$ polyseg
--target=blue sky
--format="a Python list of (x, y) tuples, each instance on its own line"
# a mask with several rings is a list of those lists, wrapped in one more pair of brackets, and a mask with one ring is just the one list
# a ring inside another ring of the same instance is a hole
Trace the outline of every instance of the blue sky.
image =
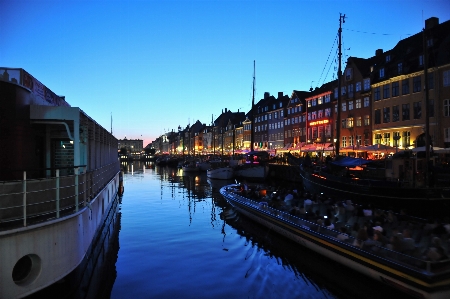
[(253, 60), (256, 60), (256, 86), (255, 101), (261, 99), (266, 91), (274, 95), (281, 91), (290, 96), (293, 90), (305, 90), (333, 80), (337, 63), (337, 36), (340, 12), (348, 17), (343, 25), (343, 60), (349, 56), (367, 58), (373, 56), (378, 48), (388, 50), (394, 47), (398, 41), (422, 30), (425, 19), (435, 16), (442, 22), (450, 20), (450, 1), (446, 0), (385, 0), (271, 1), (202, 1), (72, 0), (58, 1), (30, 0), (0, 0), (0, 66), (23, 68), (58, 95), (64, 95), (71, 106), (78, 107), (108, 130), (113, 117), (113, 133), (117, 138), (144, 139), (144, 146), (166, 132), (199, 120), (208, 124), (225, 109), (248, 112), (251, 106), (252, 90)]

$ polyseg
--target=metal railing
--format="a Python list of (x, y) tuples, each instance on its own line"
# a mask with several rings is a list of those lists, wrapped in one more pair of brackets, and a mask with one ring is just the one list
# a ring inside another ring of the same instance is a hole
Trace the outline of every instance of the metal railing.
[(74, 171), (74, 175), (60, 176), (60, 171), (58, 168), (54, 177), (38, 179), (27, 179), (27, 172), (23, 170), (23, 179), (16, 181), (0, 181), (0, 230), (15, 228), (59, 218), (77, 212), (88, 204), (119, 171), (119, 163), (112, 163), (92, 171), (86, 172), (86, 166), (73, 167)]

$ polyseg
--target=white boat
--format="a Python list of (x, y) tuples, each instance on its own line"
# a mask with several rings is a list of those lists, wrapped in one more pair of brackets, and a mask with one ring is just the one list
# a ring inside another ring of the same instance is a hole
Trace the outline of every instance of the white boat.
[(14, 137), (11, 141), (16, 150), (12, 151), (7, 147), (0, 148), (0, 154), (9, 158), (2, 160), (0, 175), (0, 241), (0, 298), (21, 298), (32, 294), (62, 279), (76, 268), (82, 262), (94, 239), (98, 236), (110, 210), (118, 202), (118, 189), (122, 190), (120, 177), (120, 165), (117, 153), (118, 141), (113, 135), (97, 123), (79, 108), (70, 106), (63, 97), (59, 97), (23, 69), (0, 68), (1, 73), (7, 72), (9, 76), (0, 77), (0, 94), (6, 95), (0, 103), (0, 111), (15, 111), (5, 115), (3, 120), (8, 123), (8, 127), (2, 127), (3, 134)]
[(234, 169), (228, 166), (224, 166), (222, 167), (212, 168), (207, 170), (207, 177), (211, 179), (216, 179), (225, 180), (232, 179), (234, 176)]
[(269, 155), (266, 151), (254, 151), (247, 154), (246, 163), (239, 165), (234, 168), (235, 176), (239, 178), (258, 179), (264, 179), (267, 177), (269, 170), (267, 163)]
[(414, 298), (450, 298), (450, 259), (434, 262), (410, 255), (402, 253), (379, 246), (357, 246), (353, 243), (356, 239), (349, 235), (345, 241), (340, 241), (338, 237), (339, 232), (282, 211), (269, 207), (267, 202), (258, 202), (242, 196), (240, 185), (229, 185), (221, 188), (220, 192), (224, 197), (237, 211), (255, 221), (313, 251), (367, 276), (399, 290)]

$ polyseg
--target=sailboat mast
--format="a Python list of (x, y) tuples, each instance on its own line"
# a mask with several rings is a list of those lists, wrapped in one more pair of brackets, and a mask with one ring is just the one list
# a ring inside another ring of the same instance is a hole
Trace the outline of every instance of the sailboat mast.
[(427, 45), (426, 26), (423, 30), (423, 47), (424, 55), (423, 53), (424, 76), (424, 86), (425, 100), (424, 98), (425, 106), (425, 135), (426, 161), (424, 169), (425, 181), (425, 185), (428, 189), (429, 185), (429, 170), (430, 152), (430, 148), (431, 142), (429, 132), (429, 104), (428, 81), (428, 56)]
[(337, 106), (337, 110), (336, 131), (336, 142), (335, 146), (336, 150), (336, 157), (340, 156), (339, 155), (340, 141), (341, 115), (341, 79), (342, 75), (341, 64), (341, 60), (342, 54), (341, 47), (342, 23), (345, 23), (345, 13), (344, 15), (340, 14), (339, 25), (338, 36), (339, 34), (338, 53), (338, 75), (337, 73), (338, 81), (338, 89)]
[(255, 150), (254, 149), (254, 124), (255, 120), (254, 119), (254, 104), (255, 86), (255, 59), (254, 61), (254, 66), (253, 83), (252, 101), (251, 114), (251, 151)]

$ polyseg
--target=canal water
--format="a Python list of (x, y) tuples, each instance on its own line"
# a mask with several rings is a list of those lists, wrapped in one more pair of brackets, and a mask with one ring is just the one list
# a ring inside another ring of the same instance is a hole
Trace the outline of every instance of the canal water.
[[(205, 173), (188, 174), (179, 169), (164, 167), (154, 167), (151, 163), (143, 164), (135, 162), (123, 165), (125, 170), (124, 183), (125, 192), (118, 206), (117, 217), (113, 222), (107, 240), (100, 242), (102, 247), (93, 262), (87, 261), (86, 269), (91, 269), (93, 274), (86, 275), (76, 293), (66, 298), (110, 298), (115, 299), (130, 298), (134, 299), (147, 298), (316, 298), (404, 298), (403, 294), (363, 276), (298, 245), (242, 216), (234, 213), (219, 193), (219, 188), (227, 182), (208, 181)], [(53, 298), (49, 296), (61, 291), (46, 292), (46, 298)]]

